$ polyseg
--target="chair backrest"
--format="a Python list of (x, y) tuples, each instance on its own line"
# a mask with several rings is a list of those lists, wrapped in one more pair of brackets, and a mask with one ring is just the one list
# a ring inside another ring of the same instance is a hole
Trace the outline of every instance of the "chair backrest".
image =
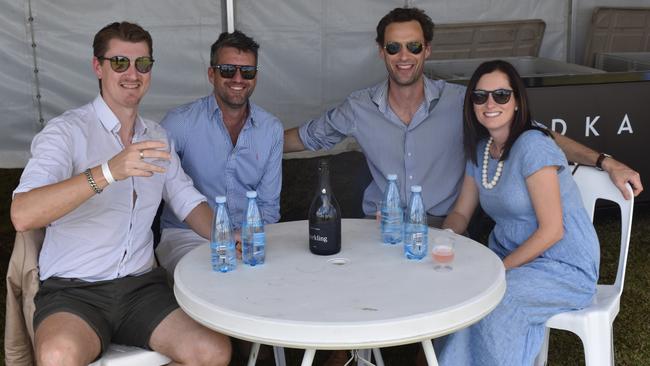
[(624, 281), (628, 250), (631, 232), (631, 227), (634, 203), (634, 200), (631, 187), (627, 183), (626, 186), (632, 198), (626, 201), (622, 194), (612, 181), (607, 173), (592, 167), (586, 166), (579, 166), (575, 171), (573, 177), (580, 191), (585, 208), (593, 222), (596, 199), (605, 199), (615, 203), (620, 207), (621, 225), (621, 231), (619, 261), (615, 283), (618, 293), (622, 293)]

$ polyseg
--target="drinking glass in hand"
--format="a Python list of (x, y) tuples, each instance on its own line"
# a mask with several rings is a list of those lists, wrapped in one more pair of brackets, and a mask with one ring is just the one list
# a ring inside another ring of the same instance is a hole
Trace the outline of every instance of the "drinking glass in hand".
[(438, 234), (432, 238), (433, 242), (431, 253), (434, 264), (434, 270), (443, 272), (450, 271), (453, 269), (452, 263), (455, 255), (455, 239), (445, 234)]
[[(166, 146), (163, 148), (156, 149), (162, 151), (166, 151), (164, 152), (170, 153), (171, 146), (165, 131), (161, 129), (155, 129), (151, 128), (147, 130), (145, 137), (144, 135), (144, 140), (149, 140), (158, 141), (164, 143)], [(154, 164), (158, 165), (167, 166), (170, 162), (168, 159), (157, 158), (150, 161)]]

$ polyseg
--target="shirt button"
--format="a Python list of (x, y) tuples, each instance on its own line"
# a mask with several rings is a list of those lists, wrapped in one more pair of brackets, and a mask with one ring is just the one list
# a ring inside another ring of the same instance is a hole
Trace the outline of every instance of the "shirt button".
[(407, 156), (411, 157), (409, 156), (413, 155), (409, 152), (408, 154), (407, 152)]
[(412, 181), (413, 177), (412, 174), (411, 176), (410, 174), (409, 179), (411, 179)]

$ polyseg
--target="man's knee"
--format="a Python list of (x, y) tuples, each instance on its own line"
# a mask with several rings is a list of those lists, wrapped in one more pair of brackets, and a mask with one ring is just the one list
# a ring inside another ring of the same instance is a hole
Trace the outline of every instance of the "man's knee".
[(228, 365), (231, 358), (232, 349), (230, 340), (227, 336), (205, 329), (203, 333), (187, 344), (184, 352), (187, 359), (185, 363), (199, 365)]
[(74, 340), (67, 337), (59, 337), (36, 341), (36, 357), (38, 366), (63, 365), (67, 366), (77, 365), (81, 365), (85, 366), (92, 362), (93, 357), (86, 354), (83, 349), (82, 345), (78, 344)]

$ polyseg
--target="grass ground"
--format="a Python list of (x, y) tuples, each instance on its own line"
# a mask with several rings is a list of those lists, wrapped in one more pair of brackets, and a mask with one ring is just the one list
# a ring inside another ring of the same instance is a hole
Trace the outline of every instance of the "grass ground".
[[(650, 314), (648, 306), (650, 302), (650, 273), (647, 269), (650, 259), (650, 206), (638, 206), (635, 210), (625, 285), (620, 312), (614, 323), (614, 331), (617, 365), (650, 365)], [(11, 197), (11, 192), (17, 184), (20, 170), (0, 169), (0, 275), (2, 279), (0, 287), (0, 294), (6, 293), (5, 282), (8, 261), (11, 253), (15, 233), (9, 219), (9, 208)], [(613, 282), (617, 266), (619, 231), (617, 214), (609, 210), (601, 210), (597, 212), (595, 221), (602, 248), (601, 271), (601, 282)], [(571, 333), (552, 330), (549, 357), (549, 365), (584, 365), (583, 350), (580, 340)], [(387, 365), (412, 365), (417, 346), (409, 345), (387, 349), (382, 352)], [(298, 365), (301, 355), (301, 350), (287, 350), (287, 360), (289, 365)], [(4, 329), (5, 295), (0, 295), (0, 326)], [(317, 352), (315, 365), (322, 365), (327, 356), (326, 352)], [(245, 365), (244, 357), (236, 354), (231, 365)], [(257, 363), (263, 365), (273, 365), (272, 360)], [(4, 359), (4, 351), (0, 350), (0, 365)], [(4, 345), (4, 331), (0, 335), (0, 340)]]

